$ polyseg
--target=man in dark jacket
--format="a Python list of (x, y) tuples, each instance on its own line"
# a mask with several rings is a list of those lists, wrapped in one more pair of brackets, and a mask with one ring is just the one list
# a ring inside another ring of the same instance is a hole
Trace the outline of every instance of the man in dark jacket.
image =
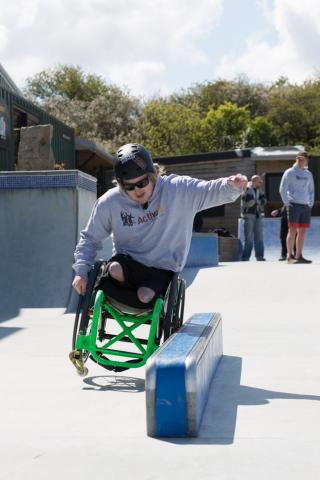
[(265, 261), (264, 254), (264, 248), (262, 224), (263, 209), (267, 201), (265, 196), (261, 189), (262, 183), (262, 178), (258, 175), (253, 175), (246, 190), (242, 195), (241, 200), (241, 215), (244, 219), (244, 231), (245, 239), (242, 257), (242, 261), (248, 261), (250, 258), (253, 246), (254, 246), (255, 254), (257, 261)]

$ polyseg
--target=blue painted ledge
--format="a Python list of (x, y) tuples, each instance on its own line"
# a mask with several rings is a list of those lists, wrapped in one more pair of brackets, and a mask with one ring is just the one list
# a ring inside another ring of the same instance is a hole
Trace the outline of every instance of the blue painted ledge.
[(207, 401), (211, 382), (218, 364), (222, 356), (222, 321), (220, 313), (204, 313), (193, 315), (181, 328), (178, 332), (168, 339), (149, 359), (146, 366), (146, 397), (147, 419), (147, 432), (149, 436), (158, 437), (178, 437), (197, 436), (203, 414)]
[(192, 237), (190, 248), (185, 267), (187, 268), (196, 267), (200, 268), (203, 267), (209, 267), (218, 265), (219, 260), (218, 247), (218, 235), (213, 233), (194, 233)]

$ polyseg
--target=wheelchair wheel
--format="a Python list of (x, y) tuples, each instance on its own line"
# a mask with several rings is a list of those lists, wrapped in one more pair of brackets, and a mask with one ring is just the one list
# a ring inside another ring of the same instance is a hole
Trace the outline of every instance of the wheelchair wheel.
[(167, 300), (167, 307), (165, 315), (163, 321), (163, 336), (165, 341), (175, 332), (180, 328), (183, 322), (184, 309), (185, 295), (185, 281), (178, 276), (180, 275), (175, 274), (171, 282), (168, 299)]
[[(79, 334), (81, 331), (85, 334), (89, 331), (90, 327), (91, 319), (91, 310), (94, 304), (97, 288), (98, 285), (102, 276), (105, 272), (106, 263), (103, 261), (99, 261), (95, 263), (94, 268), (90, 271), (88, 279), (88, 283), (86, 292), (84, 296), (79, 296), (79, 299), (76, 314), (74, 325), (72, 341), (72, 349), (75, 350), (76, 348), (76, 341)], [(89, 356), (89, 352), (85, 350), (81, 350), (82, 361), (85, 363)]]
[[(79, 298), (77, 307), (76, 314), (73, 331), (72, 342), (72, 350), (74, 351), (76, 348), (76, 341), (79, 334), (80, 319), (83, 301), (84, 301), (84, 296), (80, 295), (79, 294)], [(81, 353), (81, 359), (84, 363), (87, 360), (89, 353), (86, 351), (82, 350)]]
[(186, 284), (184, 279), (179, 278), (178, 285), (178, 289), (177, 300), (175, 305), (173, 318), (172, 323), (172, 329), (171, 334), (175, 332), (182, 326), (183, 322), (184, 313), (185, 297)]

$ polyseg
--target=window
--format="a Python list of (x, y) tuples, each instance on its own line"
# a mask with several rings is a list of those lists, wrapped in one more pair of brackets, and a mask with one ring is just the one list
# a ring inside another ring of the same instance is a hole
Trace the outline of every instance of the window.
[(268, 202), (282, 202), (281, 197), (279, 191), (280, 184), (283, 173), (267, 173), (265, 178), (266, 190), (266, 195)]
[(7, 148), (8, 146), (9, 131), (8, 118), (8, 109), (6, 103), (0, 99), (0, 148)]

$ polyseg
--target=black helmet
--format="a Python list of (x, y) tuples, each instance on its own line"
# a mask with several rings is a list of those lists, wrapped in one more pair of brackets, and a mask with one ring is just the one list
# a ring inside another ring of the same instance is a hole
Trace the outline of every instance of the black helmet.
[(143, 145), (139, 144), (127, 144), (118, 149), (114, 158), (114, 170), (116, 179), (121, 183), (126, 180), (134, 179), (148, 173), (155, 173), (155, 169), (151, 155)]

